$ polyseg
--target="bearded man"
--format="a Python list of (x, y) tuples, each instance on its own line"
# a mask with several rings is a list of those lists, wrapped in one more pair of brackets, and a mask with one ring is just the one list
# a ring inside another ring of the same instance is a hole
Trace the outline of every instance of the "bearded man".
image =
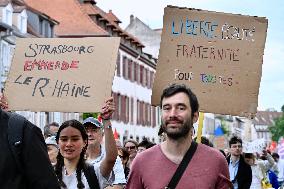
[(191, 146), (195, 146), (196, 150), (191, 154), (192, 158), (187, 166), (175, 188), (180, 189), (190, 188), (191, 189), (228, 189), (231, 185), (229, 178), (228, 166), (224, 156), (217, 150), (202, 144), (198, 144), (192, 141), (193, 129), (193, 123), (197, 122), (199, 105), (196, 95), (185, 85), (173, 84), (163, 90), (160, 101), (162, 126), (163, 131), (166, 135), (166, 140), (160, 144), (155, 146), (140, 154), (134, 159), (130, 172), (129, 178), (126, 189), (167, 188), (170, 181), (179, 165), (182, 161), (185, 154)]

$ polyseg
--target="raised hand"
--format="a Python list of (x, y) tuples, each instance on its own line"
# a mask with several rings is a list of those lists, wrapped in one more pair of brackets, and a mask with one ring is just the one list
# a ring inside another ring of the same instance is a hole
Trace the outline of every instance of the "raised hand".
[(7, 111), (8, 109), (8, 104), (7, 100), (4, 95), (0, 93), (0, 108), (3, 110)]
[(105, 103), (103, 107), (102, 106), (101, 116), (103, 120), (108, 120), (110, 119), (112, 115), (115, 110), (115, 106), (114, 102), (113, 97), (110, 98), (105, 101)]

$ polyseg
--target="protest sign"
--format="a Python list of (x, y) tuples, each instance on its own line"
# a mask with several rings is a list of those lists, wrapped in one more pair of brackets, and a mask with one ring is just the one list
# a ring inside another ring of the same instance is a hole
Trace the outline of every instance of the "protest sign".
[(263, 151), (264, 148), (265, 150), (266, 144), (264, 139), (257, 139), (251, 142), (248, 142), (244, 141), (242, 146), (243, 146), (242, 150), (244, 151), (242, 152), (249, 153), (253, 153), (257, 152), (259, 153)]
[(67, 112), (99, 112), (106, 98), (110, 97), (120, 39), (115, 37), (100, 37), (96, 38), (26, 38), (17, 40), (15, 52), (5, 88), (5, 93), (9, 103), (9, 110), (15, 110), (46, 111)]
[(213, 143), (214, 141), (214, 147), (217, 149), (225, 149), (226, 147), (227, 142), (225, 136), (224, 135), (222, 136), (215, 137)]
[(204, 112), (245, 116), (252, 116), (257, 112), (259, 87), (261, 78), (264, 48), (265, 44), (268, 19), (264, 18), (206, 11), (193, 9), (168, 6), (165, 8), (161, 44), (154, 83), (152, 94), (152, 105), (158, 105), (163, 88), (172, 83), (180, 83), (189, 86), (198, 97), (200, 104), (200, 110)]

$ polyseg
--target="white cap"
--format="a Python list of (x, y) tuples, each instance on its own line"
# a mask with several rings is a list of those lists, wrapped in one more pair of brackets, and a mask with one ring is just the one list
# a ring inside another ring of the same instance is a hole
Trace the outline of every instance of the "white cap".
[(47, 137), (45, 140), (46, 145), (53, 145), (57, 147), (58, 147), (58, 144), (57, 144), (55, 136), (49, 136), (51, 137)]

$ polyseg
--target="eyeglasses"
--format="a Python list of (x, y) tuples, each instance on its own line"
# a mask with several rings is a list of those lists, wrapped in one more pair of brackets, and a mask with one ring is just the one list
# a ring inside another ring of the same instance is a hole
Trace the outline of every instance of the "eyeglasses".
[(137, 147), (135, 146), (129, 146), (124, 148), (128, 149), (126, 150), (133, 150)]

